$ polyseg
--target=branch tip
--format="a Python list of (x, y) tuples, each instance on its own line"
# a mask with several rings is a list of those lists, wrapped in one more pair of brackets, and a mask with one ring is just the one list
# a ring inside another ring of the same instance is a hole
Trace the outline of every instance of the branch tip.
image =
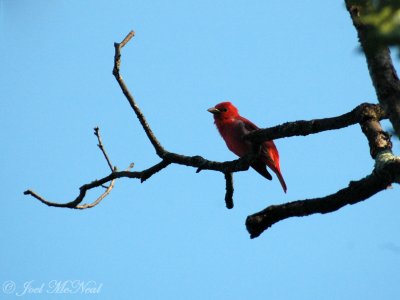
[(232, 209), (234, 207), (233, 198), (234, 187), (233, 186), (233, 177), (232, 173), (224, 173), (224, 175), (226, 183), (226, 189), (225, 200), (226, 206), (228, 209)]
[(119, 48), (123, 48), (135, 35), (135, 33), (132, 29), (132, 32), (131, 30), (119, 45), (118, 43), (118, 46)]

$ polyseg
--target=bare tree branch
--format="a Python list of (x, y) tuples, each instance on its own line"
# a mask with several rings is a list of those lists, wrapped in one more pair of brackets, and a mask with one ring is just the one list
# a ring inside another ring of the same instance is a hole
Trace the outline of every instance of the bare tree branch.
[[(91, 208), (95, 206), (101, 202), (111, 191), (115, 185), (115, 178), (110, 181), (109, 186), (104, 186), (104, 183), (97, 185), (107, 188), (96, 200), (91, 203), (81, 205), (77, 205), (84, 199), (87, 189), (81, 187), (80, 192), (77, 198), (71, 202), (65, 203), (59, 203), (48, 201), (38, 194), (31, 190), (28, 190), (23, 193), (26, 195), (30, 195), (37, 199), (43, 203), (49, 206), (60, 207), (66, 207), (78, 209), (82, 209)], [(94, 133), (98, 140), (98, 146), (106, 160), (106, 161), (112, 172), (118, 171), (116, 167), (113, 167), (110, 159), (106, 151), (101, 138), (100, 131), (99, 127), (94, 127)], [(134, 165), (132, 164), (127, 170), (131, 169)]]
[(77, 205), (73, 208), (80, 209), (84, 209), (91, 208), (99, 204), (111, 191), (114, 188), (116, 179), (112, 179), (109, 185), (106, 189), (94, 202), (86, 204), (81, 205)]
[[(107, 176), (97, 180), (95, 180), (90, 183), (82, 185), (79, 189), (80, 191), (78, 196), (72, 201), (65, 203), (60, 203), (49, 201), (44, 198), (32, 190), (28, 190), (23, 193), (26, 195), (30, 195), (46, 205), (54, 207), (62, 207), (76, 209), (80, 207), (76, 207), (83, 201), (87, 191), (97, 187), (99, 187), (111, 181), (121, 178), (138, 178), (136, 179), (148, 178), (160, 171), (169, 165), (163, 161), (147, 169), (140, 172), (135, 172), (127, 170), (123, 171), (117, 171), (113, 172)], [(92, 206), (86, 207), (87, 208), (94, 207)], [(103, 196), (102, 194), (99, 198)], [(99, 200), (97, 199), (95, 202)]]
[(120, 66), (121, 50), (130, 40), (136, 34), (132, 30), (124, 39), (121, 43), (114, 43), (115, 52), (113, 74), (121, 88), (122, 91), (126, 97), (131, 107), (134, 111), (146, 134), (156, 151), (157, 155), (162, 158), (165, 151), (153, 133), (143, 114), (140, 109), (136, 103), (134, 98), (130, 92), (120, 74)]
[(100, 136), (100, 131), (99, 127), (95, 127), (94, 129), (94, 133), (96, 136), (98, 140), (98, 146), (101, 151), (103, 154), (111, 171), (115, 170), (108, 155), (106, 151), (102, 142), (101, 135)]
[(356, 107), (352, 111), (336, 117), (317, 119), (306, 121), (302, 120), (293, 122), (289, 122), (276, 126), (264, 129), (259, 129), (248, 134), (245, 138), (259, 143), (268, 140), (274, 140), (286, 137), (299, 136), (304, 136), (330, 130), (335, 130), (347, 127), (361, 122), (366, 119), (371, 118), (379, 120), (387, 118), (385, 111), (380, 106), (376, 104), (363, 103)]
[(375, 171), (366, 177), (358, 181), (354, 181), (350, 182), (349, 186), (333, 194), (324, 197), (291, 202), (280, 205), (273, 205), (255, 214), (248, 216), (246, 220), (246, 227), (252, 238), (258, 237), (262, 232), (278, 222), (291, 217), (300, 217), (318, 213), (323, 214), (333, 212), (341, 208), (346, 205), (352, 205), (364, 200), (387, 188), (394, 179), (390, 177), (383, 176), (383, 174), (392, 174), (392, 170), (396, 172), (397, 176), (400, 176), (400, 160), (387, 164), (382, 172), (386, 172), (378, 175)]

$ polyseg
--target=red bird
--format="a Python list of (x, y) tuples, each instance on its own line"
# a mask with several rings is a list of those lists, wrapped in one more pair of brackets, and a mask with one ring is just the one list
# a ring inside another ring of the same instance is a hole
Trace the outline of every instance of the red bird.
[[(214, 122), (219, 132), (226, 143), (227, 147), (238, 156), (242, 157), (252, 151), (252, 143), (243, 139), (244, 135), (245, 135), (252, 131), (259, 129), (257, 126), (247, 119), (239, 115), (238, 109), (231, 102), (223, 102), (207, 110), (214, 115)], [(272, 176), (268, 171), (266, 167), (267, 166), (276, 174), (285, 193), (287, 192), (287, 187), (280, 170), (279, 153), (273, 141), (271, 140), (262, 143), (260, 154), (251, 167), (268, 180), (272, 180)]]

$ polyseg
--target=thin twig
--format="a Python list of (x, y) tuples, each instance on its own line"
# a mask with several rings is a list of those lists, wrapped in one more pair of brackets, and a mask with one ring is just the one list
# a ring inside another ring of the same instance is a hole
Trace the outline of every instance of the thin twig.
[(130, 31), (127, 35), (119, 45), (119, 47), (120, 49), (124, 47), (135, 35), (135, 32), (134, 31)]
[[(113, 179), (110, 183), (105, 192), (100, 195), (94, 202), (86, 204), (80, 205), (78, 205), (74, 208), (79, 209), (84, 209), (91, 208), (99, 204), (111, 191), (114, 188), (116, 179)], [(129, 171), (133, 168), (134, 164), (132, 162), (125, 171)], [(115, 167), (114, 171), (117, 171)], [(102, 184), (101, 186), (103, 186)]]
[(98, 140), (98, 145), (97, 145), (103, 154), (111, 171), (115, 170), (108, 155), (106, 151), (102, 142), (101, 135), (100, 136), (100, 131), (99, 127), (95, 127), (94, 129), (94, 133), (96, 136)]
[(108, 182), (121, 178), (132, 178), (141, 179), (145, 173), (147, 177), (150, 174), (154, 174), (161, 170), (170, 164), (165, 164), (163, 161), (147, 169), (140, 172), (134, 172), (126, 170), (124, 171), (115, 171), (107, 176), (97, 180), (92, 181), (91, 183), (82, 185), (79, 189), (80, 191), (78, 195), (75, 199), (71, 201), (66, 203), (62, 203), (54, 202), (47, 200), (32, 190), (27, 190), (23, 193), (26, 195), (30, 195), (46, 205), (53, 207), (62, 207), (76, 209), (78, 205), (82, 202), (85, 196), (87, 191), (92, 189), (103, 185)]
[(162, 159), (166, 152), (157, 139), (152, 131), (143, 114), (137, 104), (133, 96), (126, 85), (120, 74), (120, 62), (121, 54), (120, 52), (122, 47), (126, 45), (127, 42), (134, 36), (134, 32), (132, 30), (125, 38), (121, 43), (115, 43), (114, 46), (115, 50), (114, 63), (113, 73), (123, 93), (126, 97), (131, 107), (134, 111), (146, 134), (155, 149), (158, 156)]
[(111, 191), (114, 188), (116, 179), (113, 179), (110, 183), (110, 184), (104, 193), (101, 194), (94, 202), (86, 204), (80, 205), (75, 206), (74, 208), (79, 209), (84, 209), (91, 208), (99, 204)]

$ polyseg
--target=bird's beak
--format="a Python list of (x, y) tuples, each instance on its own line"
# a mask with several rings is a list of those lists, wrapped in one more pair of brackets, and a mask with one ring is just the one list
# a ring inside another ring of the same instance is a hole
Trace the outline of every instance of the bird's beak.
[(221, 113), (220, 112), (220, 110), (216, 109), (218, 108), (213, 107), (211, 109), (210, 107), (207, 111), (213, 114)]

